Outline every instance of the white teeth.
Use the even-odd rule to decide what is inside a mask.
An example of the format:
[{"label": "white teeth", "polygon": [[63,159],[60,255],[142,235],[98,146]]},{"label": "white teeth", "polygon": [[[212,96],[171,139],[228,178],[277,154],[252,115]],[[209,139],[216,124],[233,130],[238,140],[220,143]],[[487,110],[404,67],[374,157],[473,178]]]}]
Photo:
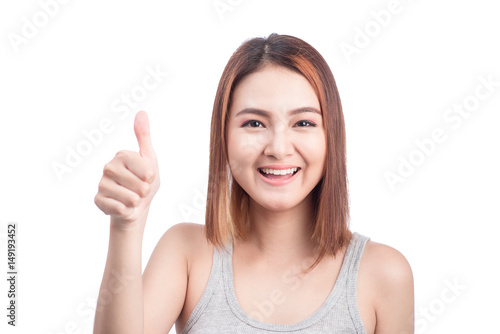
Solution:
[{"label": "white teeth", "polygon": [[295,168],[279,170],[274,169],[262,168],[261,170],[266,174],[282,175],[291,174],[297,171],[298,169],[296,166]]}]

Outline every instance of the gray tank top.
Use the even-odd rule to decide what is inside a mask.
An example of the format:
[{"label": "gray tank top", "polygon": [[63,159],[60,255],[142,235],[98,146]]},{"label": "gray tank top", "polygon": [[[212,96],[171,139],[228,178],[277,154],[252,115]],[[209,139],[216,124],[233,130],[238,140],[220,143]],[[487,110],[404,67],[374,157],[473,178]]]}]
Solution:
[{"label": "gray tank top", "polygon": [[347,334],[353,333],[366,334],[357,305],[356,290],[356,284],[359,264],[365,245],[369,238],[354,232],[343,261],[338,277],[332,290],[323,305],[306,319],[294,324],[272,324],[259,321],[246,314],[238,303],[234,289],[233,280],[232,257],[232,246],[230,242],[227,248],[228,252],[214,250],[211,273],[206,287],[202,296],[189,318],[181,334],[215,333],[219,334],[250,333],[313,333],[317,334],[324,333]]}]

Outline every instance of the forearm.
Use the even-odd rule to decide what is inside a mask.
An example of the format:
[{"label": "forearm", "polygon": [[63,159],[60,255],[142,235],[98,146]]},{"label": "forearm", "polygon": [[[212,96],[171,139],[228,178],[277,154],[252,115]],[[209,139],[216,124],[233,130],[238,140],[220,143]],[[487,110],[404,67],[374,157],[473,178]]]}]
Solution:
[{"label": "forearm", "polygon": [[143,334],[144,328],[144,314],[142,279],[142,240],[144,228],[143,223],[125,230],[117,228],[112,223],[110,229],[109,247],[107,259],[98,299],[94,327],[94,334]]}]

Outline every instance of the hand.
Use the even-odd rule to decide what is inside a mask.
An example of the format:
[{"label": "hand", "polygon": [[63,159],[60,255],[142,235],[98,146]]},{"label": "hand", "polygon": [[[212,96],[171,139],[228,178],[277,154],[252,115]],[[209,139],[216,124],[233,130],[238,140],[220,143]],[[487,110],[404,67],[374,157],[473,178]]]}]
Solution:
[{"label": "hand", "polygon": [[150,204],[159,187],[160,182],[157,159],[151,141],[148,117],[146,112],[141,111],[136,114],[134,125],[134,130],[139,146],[139,153],[132,151],[119,151],[111,161],[105,165],[102,178],[99,184],[98,192],[94,200],[95,204],[107,215],[111,215],[111,224],[119,228],[132,228],[139,224],[145,224],[146,219]]}]

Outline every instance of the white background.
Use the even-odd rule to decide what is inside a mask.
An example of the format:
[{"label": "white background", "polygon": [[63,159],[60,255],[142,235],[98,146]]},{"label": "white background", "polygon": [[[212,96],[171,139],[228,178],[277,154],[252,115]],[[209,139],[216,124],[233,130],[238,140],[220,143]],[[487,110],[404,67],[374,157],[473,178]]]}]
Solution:
[{"label": "white background", "polygon": [[[7,287],[5,278],[0,285],[1,333],[91,333],[96,299],[106,259],[110,221],[93,203],[103,166],[121,149],[138,150],[133,130],[134,115],[139,109],[148,111],[154,146],[159,159],[162,185],[153,203],[144,237],[143,268],[162,233],[172,225],[184,221],[203,223],[208,165],[209,129],[213,101],[220,74],[233,51],[246,39],[274,32],[302,37],[322,54],[332,68],[341,97],[346,122],[352,229],[403,252],[414,272],[417,333],[485,333],[498,329],[500,290],[498,264],[499,201],[500,81],[498,32],[500,28],[497,11],[490,0],[458,1],[400,0],[398,9],[382,27],[374,16],[391,6],[389,0],[341,2],[319,1],[218,1],[230,7],[218,14],[213,1],[68,1],[47,17],[41,6],[50,0],[3,2],[0,6],[0,101],[1,105],[0,140],[2,161],[0,165],[0,237],[2,278],[6,271],[6,223],[18,222],[18,327],[6,326]],[[114,129],[89,148],[91,152],[59,180],[53,168],[54,162],[64,164],[69,150],[85,144],[84,132],[97,128],[103,119],[110,119]],[[401,158],[418,157],[416,141],[428,139],[438,127],[446,137],[399,183],[392,190],[385,177],[386,172],[397,173]],[[139,88],[150,67],[170,74],[123,118],[112,107],[121,96]],[[457,127],[443,118],[449,108],[468,102],[473,110]],[[497,82],[487,98],[474,99],[476,88],[481,85],[480,77]],[[28,32],[27,21],[41,26],[17,46],[11,40]],[[347,56],[340,47],[349,43],[358,52]],[[368,30],[364,43],[359,31]],[[489,90],[478,88],[483,95]],[[460,286],[451,291],[449,285]]]}]

